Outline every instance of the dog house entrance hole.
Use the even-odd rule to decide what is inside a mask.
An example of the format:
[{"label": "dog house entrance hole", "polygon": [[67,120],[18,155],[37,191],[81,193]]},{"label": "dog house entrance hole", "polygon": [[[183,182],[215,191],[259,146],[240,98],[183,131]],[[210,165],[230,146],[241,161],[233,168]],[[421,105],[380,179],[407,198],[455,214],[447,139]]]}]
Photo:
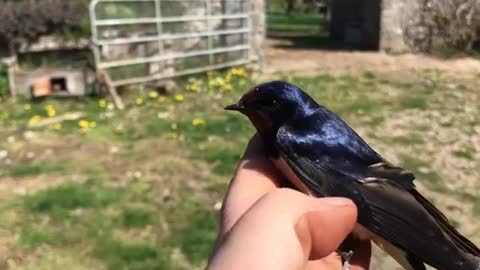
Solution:
[{"label": "dog house entrance hole", "polygon": [[67,90],[67,81],[65,77],[52,77],[51,80],[52,92],[66,92]]}]

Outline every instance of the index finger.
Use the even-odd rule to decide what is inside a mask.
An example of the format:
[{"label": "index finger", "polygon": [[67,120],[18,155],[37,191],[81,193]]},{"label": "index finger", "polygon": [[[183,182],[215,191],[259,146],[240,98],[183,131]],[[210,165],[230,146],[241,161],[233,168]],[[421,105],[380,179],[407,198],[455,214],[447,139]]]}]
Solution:
[{"label": "index finger", "polygon": [[237,221],[257,200],[278,187],[277,176],[276,170],[266,156],[260,136],[256,134],[251,139],[240,162],[234,177],[230,183],[222,208],[222,215],[220,232],[220,236],[225,235]]}]

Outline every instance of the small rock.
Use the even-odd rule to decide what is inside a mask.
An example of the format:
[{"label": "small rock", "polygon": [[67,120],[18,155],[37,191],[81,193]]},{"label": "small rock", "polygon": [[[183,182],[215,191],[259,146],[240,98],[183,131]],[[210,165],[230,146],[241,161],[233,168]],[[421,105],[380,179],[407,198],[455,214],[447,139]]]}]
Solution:
[{"label": "small rock", "polygon": [[84,212],[82,208],[76,208],[73,213],[75,216],[81,216],[83,213]]},{"label": "small rock", "polygon": [[27,130],[27,132],[26,130],[23,134],[24,139],[29,140],[33,139],[34,138],[36,134],[32,131]]},{"label": "small rock", "polygon": [[141,171],[136,171],[133,173],[133,177],[136,179],[140,179],[143,175]]},{"label": "small rock", "polygon": [[14,193],[17,195],[23,196],[27,194],[27,192],[26,188],[22,187],[18,187],[14,189]]},{"label": "small rock", "polygon": [[16,142],[16,140],[15,136],[11,136],[7,137],[7,143],[8,143],[12,144]]},{"label": "small rock", "polygon": [[477,134],[480,134],[480,126],[475,126],[474,129]]},{"label": "small rock", "polygon": [[170,115],[170,113],[168,112],[160,112],[157,114],[157,118],[162,119],[168,119]]},{"label": "small rock", "polygon": [[222,203],[223,202],[220,201],[216,202],[214,206],[214,210],[219,211],[222,207]]},{"label": "small rock", "polygon": [[109,152],[110,150],[110,153],[114,154],[119,152],[119,148],[115,146],[111,146]]},{"label": "small rock", "polygon": [[451,126],[453,121],[451,117],[444,117],[440,119],[440,122],[439,120],[440,125],[445,126]]},{"label": "small rock", "polygon": [[2,160],[8,157],[8,151],[6,150],[0,150],[0,160]]},{"label": "small rock", "polygon": [[29,159],[33,159],[35,157],[35,153],[33,152],[27,152],[26,157]]},{"label": "small rock", "polygon": [[457,88],[457,85],[453,83],[450,83],[446,85],[447,88],[452,90]]},{"label": "small rock", "polygon": [[169,189],[165,189],[163,192],[162,197],[163,201],[166,202],[171,201],[173,198]]},{"label": "small rock", "polygon": [[51,149],[47,149],[45,150],[43,155],[46,157],[52,157],[54,155],[54,151]]},{"label": "small rock", "polygon": [[431,169],[427,167],[422,166],[417,168],[419,172],[424,173],[422,174],[427,174],[431,172]]}]

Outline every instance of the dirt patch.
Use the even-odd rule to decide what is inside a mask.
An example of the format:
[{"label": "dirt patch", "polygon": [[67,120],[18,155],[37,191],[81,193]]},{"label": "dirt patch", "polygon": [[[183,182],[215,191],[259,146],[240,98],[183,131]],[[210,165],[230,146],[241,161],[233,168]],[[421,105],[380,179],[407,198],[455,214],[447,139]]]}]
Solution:
[{"label": "dirt patch", "polygon": [[464,58],[448,60],[441,59],[419,54],[411,54],[393,55],[382,52],[337,51],[332,50],[312,49],[298,49],[291,46],[289,39],[268,39],[266,49],[266,62],[264,71],[266,76],[278,73],[301,75],[306,76],[318,74],[320,72],[357,74],[368,70],[373,72],[395,74],[399,77],[404,75],[426,70],[438,70],[452,75],[469,76],[479,76],[480,72],[480,61],[472,58]]}]

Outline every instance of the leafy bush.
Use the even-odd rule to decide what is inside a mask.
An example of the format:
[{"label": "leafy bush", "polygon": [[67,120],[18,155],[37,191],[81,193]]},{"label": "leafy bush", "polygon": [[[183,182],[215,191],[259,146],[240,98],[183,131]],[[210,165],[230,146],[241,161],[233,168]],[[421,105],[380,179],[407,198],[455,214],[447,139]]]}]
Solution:
[{"label": "leafy bush", "polygon": [[8,44],[10,50],[16,50],[20,44],[34,42],[43,35],[45,35],[62,32],[71,32],[80,31],[84,26],[84,22],[87,12],[86,6],[84,0],[69,1],[61,0],[44,0],[40,1],[30,0],[18,0],[16,1],[0,1],[0,44]]}]

